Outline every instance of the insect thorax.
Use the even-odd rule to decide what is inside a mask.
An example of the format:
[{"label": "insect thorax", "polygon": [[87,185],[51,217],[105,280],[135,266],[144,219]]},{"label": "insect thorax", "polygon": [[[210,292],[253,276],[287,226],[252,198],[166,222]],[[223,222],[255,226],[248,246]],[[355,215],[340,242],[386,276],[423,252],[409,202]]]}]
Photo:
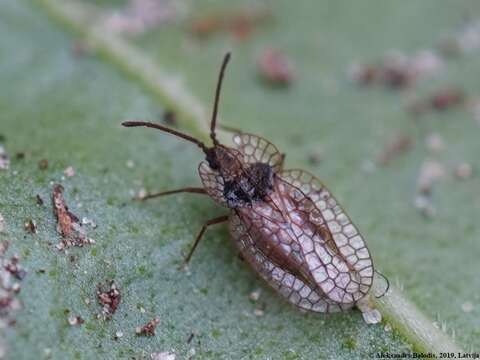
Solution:
[{"label": "insect thorax", "polygon": [[261,201],[273,190],[273,182],[274,172],[270,165],[257,162],[259,163],[249,164],[240,175],[230,180],[226,180],[224,184],[223,195],[227,203],[228,207],[233,208],[249,206],[255,201]]}]

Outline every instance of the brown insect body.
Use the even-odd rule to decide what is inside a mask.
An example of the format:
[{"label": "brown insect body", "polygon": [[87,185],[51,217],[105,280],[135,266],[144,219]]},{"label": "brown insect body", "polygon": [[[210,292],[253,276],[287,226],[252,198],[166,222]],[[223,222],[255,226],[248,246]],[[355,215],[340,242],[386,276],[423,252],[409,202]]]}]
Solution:
[{"label": "brown insect body", "polygon": [[231,234],[242,255],[266,282],[292,303],[304,309],[319,312],[334,312],[348,309],[367,294],[372,284],[374,271],[370,254],[362,237],[335,199],[321,182],[312,175],[300,170],[283,170],[284,157],[273,144],[258,136],[238,131],[233,138],[235,149],[219,144],[215,133],[217,106],[224,71],[229,58],[228,53],[223,62],[217,89],[211,128],[212,147],[208,147],[198,140],[174,130],[156,124],[141,122],[126,122],[123,126],[148,126],[174,134],[198,145],[206,155],[206,160],[199,164],[199,173],[204,188],[189,188],[149,195],[148,198],[182,192],[206,193],[221,205],[231,209],[230,215],[210,220],[202,228],[186,260],[188,261],[207,227],[228,220]]}]

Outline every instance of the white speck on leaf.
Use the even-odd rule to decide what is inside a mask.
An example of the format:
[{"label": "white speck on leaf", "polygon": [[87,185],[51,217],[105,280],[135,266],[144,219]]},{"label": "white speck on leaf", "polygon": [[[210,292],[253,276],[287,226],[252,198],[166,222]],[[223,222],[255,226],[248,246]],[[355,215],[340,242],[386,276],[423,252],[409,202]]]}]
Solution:
[{"label": "white speck on leaf", "polygon": [[97,225],[93,220],[86,217],[83,217],[82,220],[82,224],[85,225],[89,225],[93,228],[95,229],[97,226]]},{"label": "white speck on leaf", "polygon": [[71,166],[67,167],[64,171],[64,175],[68,177],[73,177],[75,175],[75,171],[73,167]]},{"label": "white speck on leaf", "polygon": [[431,133],[426,136],[425,143],[428,150],[433,153],[438,153],[444,150],[445,148],[445,144],[444,140],[440,134],[436,133]]},{"label": "white speck on leaf", "polygon": [[259,300],[261,292],[261,289],[256,289],[256,290],[251,292],[249,296],[250,300],[255,302]]},{"label": "white speck on leaf", "polygon": [[145,188],[141,188],[138,192],[135,197],[140,200],[141,200],[145,199],[148,194],[147,190]]},{"label": "white speck on leaf", "polygon": [[419,191],[423,193],[429,193],[431,190],[435,182],[445,176],[446,172],[444,165],[440,162],[435,160],[425,160],[421,168],[417,183]]},{"label": "white speck on leaf", "polygon": [[260,317],[264,316],[265,312],[264,314],[264,310],[260,309],[256,309],[254,310],[254,314],[256,317]]},{"label": "white speck on leaf", "polygon": [[0,170],[8,170],[9,168],[10,163],[10,159],[8,155],[5,150],[5,149],[1,144],[0,146]]},{"label": "white speck on leaf", "polygon": [[190,348],[187,353],[187,356],[190,358],[194,357],[196,355],[196,351],[195,348]]},{"label": "white speck on leaf", "polygon": [[473,173],[473,170],[472,165],[466,162],[461,162],[463,163],[458,164],[455,170],[455,176],[459,179],[463,180],[467,179],[471,177]]},{"label": "white speck on leaf", "polygon": [[69,325],[73,326],[82,324],[85,321],[80,317],[75,315],[71,315],[68,317],[68,321]]},{"label": "white speck on leaf", "polygon": [[152,360],[175,360],[176,358],[176,356],[174,352],[166,351],[168,352],[151,353],[150,357],[151,357]]},{"label": "white speck on leaf", "polygon": [[433,76],[439,73],[444,69],[445,65],[441,58],[433,51],[429,49],[418,52],[417,54],[410,58],[411,65],[411,70],[416,76],[423,77],[428,77]]},{"label": "white speck on leaf", "polygon": [[476,99],[469,102],[468,107],[469,110],[472,114],[475,121],[480,125],[480,99]]},{"label": "white speck on leaf", "polygon": [[365,323],[370,324],[376,324],[381,322],[382,318],[380,311],[372,307],[367,296],[358,301],[356,305],[359,310],[361,311],[363,319],[364,319]]},{"label": "white speck on leaf", "polygon": [[108,30],[115,33],[121,33],[129,35],[136,35],[144,33],[147,30],[172,21],[178,16],[182,8],[178,5],[180,1],[163,0],[130,0],[124,8],[119,11],[112,12],[105,18],[104,23]]},{"label": "white speck on leaf", "polygon": [[380,322],[382,318],[381,314],[377,309],[373,309],[365,312],[362,312],[362,316],[364,320],[367,324],[376,324]]},{"label": "white speck on leaf", "polygon": [[416,196],[415,201],[415,206],[419,211],[421,214],[427,218],[432,218],[434,217],[436,213],[436,209],[431,200],[430,197],[422,194]]},{"label": "white speck on leaf", "polygon": [[5,232],[6,228],[6,225],[5,220],[2,214],[0,214],[0,233],[1,233]]}]

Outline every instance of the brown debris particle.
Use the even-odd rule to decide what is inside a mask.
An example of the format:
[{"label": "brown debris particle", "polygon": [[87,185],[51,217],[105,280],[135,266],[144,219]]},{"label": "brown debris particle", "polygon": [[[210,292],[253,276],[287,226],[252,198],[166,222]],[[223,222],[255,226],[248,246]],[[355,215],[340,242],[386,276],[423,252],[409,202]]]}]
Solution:
[{"label": "brown debris particle", "polygon": [[461,89],[453,88],[448,88],[440,90],[431,97],[430,102],[432,108],[439,111],[442,111],[455,106],[464,104],[465,98],[465,93]]},{"label": "brown debris particle", "polygon": [[31,234],[36,234],[37,232],[37,226],[35,222],[31,219],[30,219],[26,221],[24,225],[25,231],[26,231]]},{"label": "brown debris particle", "polygon": [[474,309],[474,305],[469,300],[461,305],[462,310],[466,313],[469,313],[473,311]]},{"label": "brown debris particle", "polygon": [[97,287],[97,300],[103,307],[101,316],[105,319],[110,318],[116,311],[121,301],[121,293],[112,279],[106,286],[99,284]]},{"label": "brown debris particle", "polygon": [[137,327],[135,331],[137,335],[142,336],[154,336],[155,334],[155,330],[159,323],[160,323],[160,319],[159,318],[155,318],[148,322],[144,325],[141,327]]},{"label": "brown debris particle", "polygon": [[21,289],[20,284],[16,280],[21,281],[26,276],[26,272],[19,264],[19,257],[14,255],[9,260],[5,256],[9,246],[9,241],[2,241],[0,244],[0,328],[4,328],[7,326],[12,326],[15,324],[15,320],[12,315],[23,306],[17,298],[17,295]]},{"label": "brown debris particle", "polygon": [[367,86],[377,82],[377,78],[379,77],[379,72],[380,70],[378,66],[374,65],[366,64],[367,65],[355,63],[350,66],[348,72],[348,76],[352,82],[362,86]]},{"label": "brown debris particle", "polygon": [[434,51],[427,49],[410,56],[397,51],[386,55],[380,62],[371,64],[352,64],[349,71],[349,76],[352,81],[363,86],[367,86],[377,84],[396,90],[411,87],[418,79],[430,77],[440,72],[444,67],[443,61]]},{"label": "brown debris particle", "polygon": [[90,54],[94,51],[93,47],[87,42],[82,40],[76,39],[72,44],[72,48],[71,50],[74,57],[77,58],[83,57]]},{"label": "brown debris particle", "polygon": [[0,242],[0,257],[4,257],[3,256],[6,252],[9,246],[9,242],[7,240],[3,240],[5,241]]},{"label": "brown debris particle", "polygon": [[192,20],[190,28],[190,32],[194,35],[200,37],[206,37],[211,35],[214,33],[219,32],[224,29],[224,25],[222,20],[219,16],[215,15],[212,15],[200,18]]},{"label": "brown debris particle", "polygon": [[44,205],[44,201],[40,195],[38,193],[36,196],[36,201],[37,205],[42,206]]},{"label": "brown debris particle", "polygon": [[44,170],[48,169],[49,163],[47,159],[43,159],[38,162],[38,166],[40,170]]},{"label": "brown debris particle", "polygon": [[8,170],[10,165],[10,159],[5,149],[1,144],[0,147],[0,170]]},{"label": "brown debris particle", "polygon": [[471,164],[466,162],[461,162],[463,163],[458,164],[455,169],[455,176],[459,179],[464,180],[470,178],[473,174],[473,169]]},{"label": "brown debris particle", "polygon": [[63,238],[61,242],[56,246],[59,251],[71,246],[76,246],[81,247],[85,245],[95,243],[92,239],[87,238],[85,230],[77,216],[70,212],[65,202],[63,195],[64,188],[60,184],[55,184],[53,187],[52,197],[54,212],[57,219],[57,231]]},{"label": "brown debris particle", "polygon": [[380,81],[387,87],[393,89],[401,89],[409,87],[413,84],[414,80],[414,76],[408,70],[405,65],[404,65],[399,62],[392,61],[390,62],[385,62],[380,72]]},{"label": "brown debris particle", "polygon": [[271,19],[271,11],[264,8],[250,8],[248,9],[238,10],[214,14],[209,15],[193,19],[190,26],[190,32],[194,35],[201,38],[205,38],[220,32],[229,32],[238,40],[245,40],[250,37],[256,28]]},{"label": "brown debris particle", "polygon": [[290,85],[294,78],[292,66],[287,56],[278,50],[271,48],[267,48],[262,52],[257,61],[257,69],[260,76],[263,81],[270,85],[284,87]]},{"label": "brown debris particle", "polygon": [[[19,260],[19,258],[17,255],[13,255],[8,262],[4,261],[4,269],[7,271],[18,280],[22,280],[24,279],[26,275],[26,271],[18,264]],[[9,247],[7,242],[6,245],[2,245],[5,249]]]},{"label": "brown debris particle", "polygon": [[67,320],[68,320],[69,325],[73,326],[80,325],[84,323],[84,319],[79,316],[75,315],[70,315]]},{"label": "brown debris particle", "polygon": [[386,166],[394,159],[410,150],[413,144],[413,141],[411,137],[405,134],[395,134],[392,138],[388,140],[384,147],[382,151],[377,157],[377,164],[381,166]]},{"label": "brown debris particle", "polygon": [[362,86],[370,86],[376,84],[382,85],[388,88],[395,89],[403,89],[412,85],[414,79],[412,74],[408,70],[404,63],[395,58],[385,60],[383,63],[377,64],[352,64],[349,70],[349,78],[355,83]]},{"label": "brown debris particle", "polygon": [[408,110],[414,115],[420,115],[428,112],[435,111],[445,111],[455,107],[460,107],[466,105],[466,95],[464,91],[458,88],[452,87],[448,87],[446,88],[440,89],[426,98],[416,101],[409,105]]},{"label": "brown debris particle", "polygon": [[316,165],[320,164],[324,156],[324,152],[322,148],[317,148],[319,147],[312,149],[309,153],[307,157],[308,163],[311,165]]}]

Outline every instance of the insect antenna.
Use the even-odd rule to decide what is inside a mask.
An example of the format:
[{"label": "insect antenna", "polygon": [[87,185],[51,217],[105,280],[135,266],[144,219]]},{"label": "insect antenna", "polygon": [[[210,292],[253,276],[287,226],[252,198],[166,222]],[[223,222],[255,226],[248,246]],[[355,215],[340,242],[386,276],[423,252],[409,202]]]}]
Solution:
[{"label": "insect antenna", "polygon": [[386,282],[387,285],[386,288],[382,294],[378,296],[374,296],[377,298],[380,298],[384,296],[388,291],[390,287],[390,283],[387,277],[378,271],[376,269],[375,272],[376,273],[382,277]]},{"label": "insect antenna", "polygon": [[210,136],[212,140],[214,145],[218,145],[219,143],[216,137],[215,128],[216,130],[216,122],[218,109],[218,105],[221,91],[221,88],[226,67],[231,57],[231,53],[227,52],[224,57],[221,67],[218,80],[217,85],[215,96],[214,105],[211,122],[211,127]]},{"label": "insect antenna", "polygon": [[193,143],[200,147],[205,154],[208,149],[204,143],[197,139],[191,136],[170,128],[155,123],[140,121],[126,121],[121,124],[126,127],[147,127],[157,129],[176,136],[183,139]]}]

